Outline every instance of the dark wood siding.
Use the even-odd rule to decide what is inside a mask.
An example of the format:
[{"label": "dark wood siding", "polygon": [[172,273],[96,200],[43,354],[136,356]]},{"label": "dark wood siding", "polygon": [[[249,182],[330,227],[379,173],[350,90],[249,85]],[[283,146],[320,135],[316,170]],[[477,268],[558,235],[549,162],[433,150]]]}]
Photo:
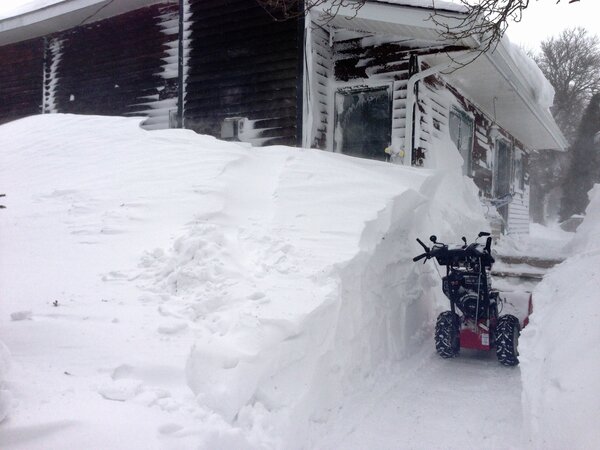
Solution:
[{"label": "dark wood siding", "polygon": [[298,21],[275,21],[259,6],[253,0],[190,0],[190,15],[186,28],[190,32],[191,46],[187,61],[185,108],[185,127],[201,133],[219,136],[223,120],[228,117],[247,117],[250,121],[250,129],[246,134],[247,140],[257,144],[281,144],[296,145],[298,141],[298,87],[298,77],[300,72]]},{"label": "dark wood siding", "polygon": [[27,116],[40,113],[42,106],[42,91],[44,39],[40,38],[0,47],[0,124]]},{"label": "dark wood siding", "polygon": [[[45,77],[46,87],[45,106],[49,112],[110,115],[152,115],[153,107],[168,99],[177,99],[176,55],[172,50],[177,38],[177,14],[178,8],[176,4],[159,4],[66,31],[48,37]],[[176,109],[175,100],[171,108]]]}]

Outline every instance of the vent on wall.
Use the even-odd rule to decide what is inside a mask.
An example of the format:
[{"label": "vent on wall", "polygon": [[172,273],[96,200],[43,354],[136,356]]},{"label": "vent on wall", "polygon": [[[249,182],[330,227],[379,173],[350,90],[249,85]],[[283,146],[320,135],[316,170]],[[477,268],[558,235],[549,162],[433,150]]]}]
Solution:
[{"label": "vent on wall", "polygon": [[224,119],[221,125],[221,138],[225,140],[236,141],[241,141],[241,136],[244,131],[244,125],[248,118],[240,117],[231,117]]}]

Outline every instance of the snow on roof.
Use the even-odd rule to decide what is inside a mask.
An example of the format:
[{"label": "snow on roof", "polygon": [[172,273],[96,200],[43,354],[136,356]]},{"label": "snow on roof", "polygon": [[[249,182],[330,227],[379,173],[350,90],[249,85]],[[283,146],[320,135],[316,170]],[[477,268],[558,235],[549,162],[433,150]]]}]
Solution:
[{"label": "snow on roof", "polygon": [[58,3],[66,1],[64,0],[30,0],[21,3],[15,4],[4,4],[0,6],[0,20],[2,20],[13,17],[25,14],[34,11],[39,10]]},{"label": "snow on roof", "polygon": [[510,55],[516,64],[517,68],[521,73],[529,82],[531,86],[533,96],[539,105],[547,110],[553,103],[555,92],[553,87],[543,74],[541,70],[532,58],[528,55],[518,46],[510,42],[507,36],[504,40]]},{"label": "snow on roof", "polygon": [[455,12],[466,12],[467,8],[463,4],[445,0],[376,0],[376,1],[384,3],[394,4],[402,6],[409,6],[422,8],[433,9],[445,10]]},{"label": "snow on roof", "polygon": [[32,0],[17,4],[5,4],[0,6],[0,20],[2,20],[13,17],[28,13],[29,12],[41,9],[54,4],[64,1],[65,0]]},{"label": "snow on roof", "polygon": [[121,14],[158,3],[173,2],[177,0],[121,0],[117,1],[105,0],[31,0],[16,7],[0,9],[0,46],[37,37],[78,26]]}]

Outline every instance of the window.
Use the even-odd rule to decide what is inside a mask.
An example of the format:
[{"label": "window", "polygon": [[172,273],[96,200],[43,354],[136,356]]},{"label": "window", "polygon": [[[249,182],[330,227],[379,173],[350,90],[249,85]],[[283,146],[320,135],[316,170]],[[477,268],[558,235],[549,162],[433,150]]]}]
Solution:
[{"label": "window", "polygon": [[523,155],[523,151],[519,149],[515,149],[514,170],[514,181],[516,190],[523,192],[525,188],[525,179]]},{"label": "window", "polygon": [[338,90],[335,99],[336,115],[336,128],[334,140],[335,151],[354,156],[373,159],[386,160],[385,149],[391,144],[391,125],[392,113],[391,88],[387,86],[370,88],[364,87],[353,89]]},{"label": "window", "polygon": [[496,144],[496,167],[495,174],[496,178],[495,183],[495,197],[500,198],[511,192],[511,147],[509,142],[504,139],[497,139]]},{"label": "window", "polygon": [[449,126],[450,136],[464,160],[463,170],[463,174],[471,176],[472,168],[472,155],[474,126],[473,119],[464,112],[454,108],[450,112]]}]

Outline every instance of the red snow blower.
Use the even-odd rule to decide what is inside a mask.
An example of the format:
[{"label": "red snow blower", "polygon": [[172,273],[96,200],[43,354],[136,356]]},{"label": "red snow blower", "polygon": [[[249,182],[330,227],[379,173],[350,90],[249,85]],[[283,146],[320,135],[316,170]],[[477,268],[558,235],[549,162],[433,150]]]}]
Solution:
[{"label": "red snow blower", "polygon": [[478,238],[487,237],[485,245],[475,242],[468,244],[466,238],[462,238],[464,244],[449,245],[438,242],[436,236],[431,236],[432,248],[427,247],[419,238],[418,242],[426,251],[412,261],[435,258],[438,264],[446,267],[446,275],[442,279],[442,290],[450,301],[450,310],[442,312],[438,317],[435,328],[435,346],[439,355],[444,358],[457,357],[461,348],[488,350],[495,348],[497,357],[500,363],[507,366],[518,366],[518,341],[521,329],[518,317],[510,314],[498,316],[504,304],[498,290],[492,290],[490,273],[494,260],[491,253],[492,238],[488,232],[480,232]]}]

